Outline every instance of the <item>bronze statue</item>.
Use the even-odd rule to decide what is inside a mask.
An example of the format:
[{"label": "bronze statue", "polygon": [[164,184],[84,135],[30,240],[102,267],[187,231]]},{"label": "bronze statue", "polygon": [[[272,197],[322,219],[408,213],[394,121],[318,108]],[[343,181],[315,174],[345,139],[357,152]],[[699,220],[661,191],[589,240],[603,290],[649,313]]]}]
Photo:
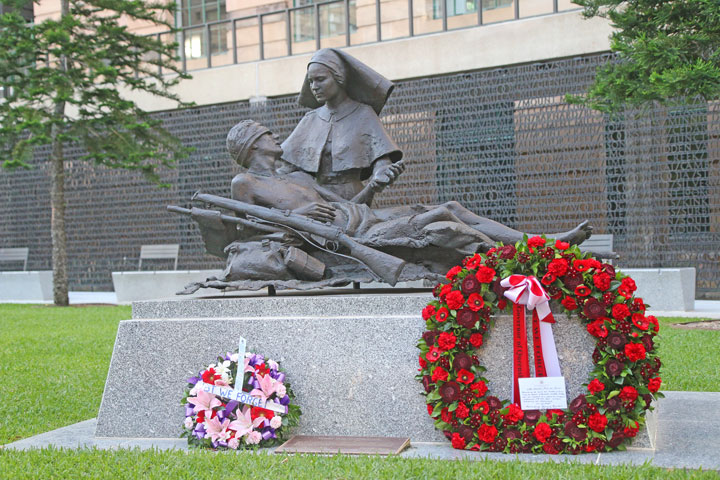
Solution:
[{"label": "bronze statue", "polygon": [[[308,112],[288,138],[282,144],[284,160],[314,177],[317,183],[347,200],[370,205],[375,192],[393,183],[404,167],[400,162],[400,168],[390,169],[391,164],[402,161],[402,152],[385,131],[378,117],[394,87],[391,82],[361,62],[340,50],[326,48],[315,53],[308,64],[307,72],[299,97],[299,104],[314,109]],[[374,180],[374,186],[363,185],[363,180]]]},{"label": "bronze statue", "polygon": [[[192,285],[187,292],[203,287],[256,289],[269,285],[304,289],[378,279],[394,285],[397,280],[429,279],[437,282],[466,255],[489,248],[494,242],[514,243],[522,238],[523,233],[473,213],[455,201],[436,206],[419,205],[372,209],[361,200],[349,201],[314,181],[314,177],[303,171],[279,173],[283,151],[268,128],[246,119],[231,129],[227,140],[228,150],[235,161],[247,170],[232,180],[232,199],[196,193],[195,199],[234,212],[238,217],[224,216],[217,211],[195,208],[183,212],[192,214],[199,224],[209,252],[218,254],[220,245],[225,244],[223,255],[227,255],[227,267],[223,277]],[[573,230],[549,235],[564,241],[579,243],[591,235],[591,228],[585,221]],[[373,178],[367,183],[369,191],[384,187],[383,183]],[[387,170],[398,174],[399,165],[390,165]],[[242,225],[242,231],[236,232],[236,225]]]}]

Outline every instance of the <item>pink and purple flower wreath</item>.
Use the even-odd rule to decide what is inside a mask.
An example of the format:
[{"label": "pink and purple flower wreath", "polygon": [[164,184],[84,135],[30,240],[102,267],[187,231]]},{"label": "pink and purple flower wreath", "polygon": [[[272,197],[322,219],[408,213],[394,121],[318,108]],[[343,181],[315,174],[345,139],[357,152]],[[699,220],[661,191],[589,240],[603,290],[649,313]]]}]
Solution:
[{"label": "pink and purple flower wreath", "polygon": [[238,363],[238,353],[218,357],[216,362],[201,370],[197,376],[191,377],[181,403],[185,406],[185,418],[181,437],[187,437],[189,445],[203,448],[236,450],[241,448],[268,447],[283,443],[289,430],[298,424],[301,412],[299,406],[293,404],[294,397],[291,387],[278,363],[261,355],[247,352],[245,356],[241,372],[243,381],[242,391],[247,392],[249,396],[286,407],[287,412],[283,416],[272,410],[238,402],[204,391],[199,385],[206,384],[219,387],[235,388]]}]

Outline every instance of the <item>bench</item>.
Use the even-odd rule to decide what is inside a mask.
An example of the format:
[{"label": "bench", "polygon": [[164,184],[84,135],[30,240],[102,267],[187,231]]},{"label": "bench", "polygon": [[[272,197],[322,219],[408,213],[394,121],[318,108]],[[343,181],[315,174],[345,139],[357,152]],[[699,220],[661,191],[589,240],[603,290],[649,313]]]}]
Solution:
[{"label": "bench", "polygon": [[25,271],[27,270],[27,264],[29,253],[29,247],[23,247],[21,248],[0,248],[0,262],[22,262],[23,266],[22,270]]},{"label": "bench", "polygon": [[52,301],[53,271],[27,271],[29,252],[29,247],[20,248],[0,248],[0,262],[7,262],[22,263],[22,270],[8,271],[0,271],[0,302],[18,302],[22,303],[47,302]]},{"label": "bench", "polygon": [[579,245],[582,251],[587,251],[600,258],[607,261],[612,264],[613,257],[615,256],[613,249],[613,234],[594,234],[589,238],[587,239]]},{"label": "bench", "polygon": [[141,248],[138,266],[138,271],[142,270],[142,264],[143,260],[150,260],[167,259],[174,260],[174,266],[173,270],[177,270],[179,250],[179,244],[159,244],[155,245],[142,245]]}]

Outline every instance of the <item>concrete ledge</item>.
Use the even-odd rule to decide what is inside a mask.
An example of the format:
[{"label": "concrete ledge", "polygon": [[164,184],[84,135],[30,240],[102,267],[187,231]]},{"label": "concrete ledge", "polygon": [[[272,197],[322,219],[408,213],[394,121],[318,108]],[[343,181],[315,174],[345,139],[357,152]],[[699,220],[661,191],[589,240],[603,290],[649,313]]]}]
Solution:
[{"label": "concrete ledge", "polygon": [[[136,319],[121,322],[119,328],[98,419],[96,435],[100,437],[174,437],[181,432],[183,409],[179,404],[187,379],[219,354],[233,350],[240,334],[248,339],[248,348],[278,360],[286,371],[303,412],[297,433],[321,435],[373,435],[408,436],[414,441],[446,441],[428,416],[420,384],[413,379],[417,369],[417,341],[424,329],[417,306],[423,307],[432,296],[425,294],[416,296],[390,295],[331,297],[277,297],[159,302],[141,302],[161,313],[190,312],[196,314],[215,312],[215,318]],[[570,400],[583,391],[591,370],[594,341],[578,320],[559,315],[554,331]],[[509,397],[511,377],[511,316],[501,316],[479,352],[492,393],[502,399]]]},{"label": "concrete ledge", "polygon": [[16,272],[0,272],[0,302],[43,302],[52,301],[53,297],[53,271],[18,271]]},{"label": "concrete ledge", "polygon": [[[144,271],[112,272],[112,280],[118,303],[130,303],[135,301],[173,297],[189,283],[202,281],[211,276],[218,276],[222,275],[222,270],[187,270],[183,271]],[[206,291],[203,289],[198,292]]]},{"label": "concrete ledge", "polygon": [[637,287],[636,295],[642,298],[650,307],[651,311],[693,311],[695,302],[695,282],[696,272],[695,268],[663,268],[621,269],[623,273],[627,274],[635,280]]}]

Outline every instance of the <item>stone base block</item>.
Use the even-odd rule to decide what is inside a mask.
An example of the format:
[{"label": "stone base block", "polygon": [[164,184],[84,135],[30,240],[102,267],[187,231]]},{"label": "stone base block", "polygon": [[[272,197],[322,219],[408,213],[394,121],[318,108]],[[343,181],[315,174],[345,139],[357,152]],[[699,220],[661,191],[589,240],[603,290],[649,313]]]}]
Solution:
[{"label": "stone base block", "polygon": [[651,311],[694,311],[695,293],[695,282],[696,272],[695,268],[688,268],[630,269],[622,269],[622,272],[630,276],[635,280],[637,287],[636,295],[642,298],[649,305]]},{"label": "stone base block", "polygon": [[[152,271],[112,272],[112,280],[118,303],[130,303],[136,301],[173,297],[189,283],[203,281],[210,276],[221,276],[222,270],[187,270],[185,271]],[[202,294],[203,290],[197,293]]]},{"label": "stone base block", "polygon": [[0,272],[0,301],[5,302],[48,302],[53,300],[53,271],[18,271],[16,272]]},{"label": "stone base block", "polygon": [[[184,411],[179,402],[188,378],[222,354],[234,349],[240,334],[248,340],[248,348],[278,360],[287,372],[303,414],[296,433],[313,435],[408,436],[414,441],[446,441],[427,414],[421,385],[415,381],[418,351],[415,346],[425,327],[419,313],[431,298],[430,294],[368,295],[350,295],[257,297],[136,302],[133,306],[135,319],[120,323],[98,419],[96,435],[100,437],[175,437],[180,434]],[[583,391],[592,365],[591,357],[594,341],[577,320],[558,315],[554,331],[570,400]],[[511,317],[500,316],[479,352],[481,362],[485,367],[491,393],[502,399],[509,398],[511,382]]]}]

